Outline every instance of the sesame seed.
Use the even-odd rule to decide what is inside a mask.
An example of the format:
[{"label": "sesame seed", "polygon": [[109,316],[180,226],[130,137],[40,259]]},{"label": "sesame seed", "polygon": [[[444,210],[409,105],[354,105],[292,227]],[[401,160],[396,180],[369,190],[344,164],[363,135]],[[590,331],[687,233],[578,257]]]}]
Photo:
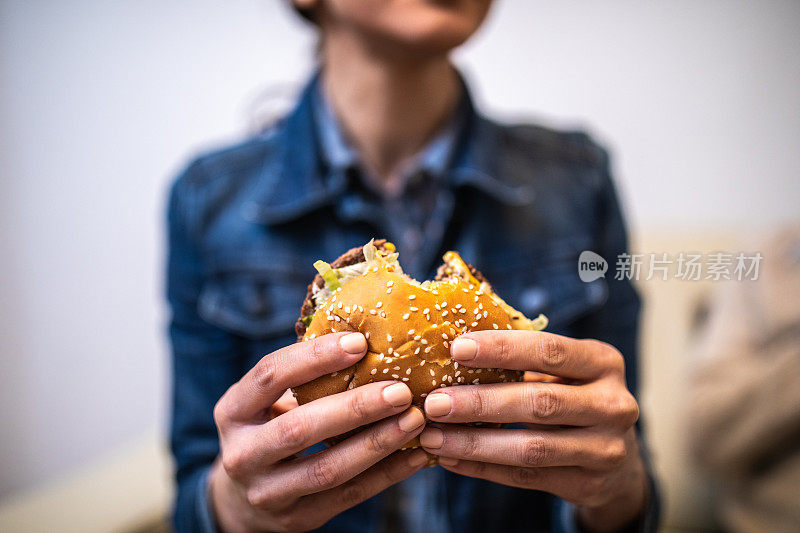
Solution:
[{"label": "sesame seed", "polygon": [[335,316],[334,317],[335,321],[337,322],[341,322],[341,318],[337,315]]},{"label": "sesame seed", "polygon": [[431,290],[431,293],[435,295],[438,295],[439,294],[437,290]]},{"label": "sesame seed", "polygon": [[359,304],[358,308],[361,313],[363,313],[364,312],[364,308],[360,305]]},{"label": "sesame seed", "polygon": [[447,306],[447,302],[442,302],[441,306],[444,307],[446,307]]},{"label": "sesame seed", "polygon": [[386,294],[391,294],[392,289],[390,288],[386,290]]},{"label": "sesame seed", "polygon": [[437,382],[436,384],[436,380],[432,380],[432,385],[435,386],[436,386]]},{"label": "sesame seed", "polygon": [[485,310],[484,310],[482,315],[483,315],[484,318],[487,318],[488,314],[489,313]]},{"label": "sesame seed", "polygon": [[340,301],[339,300],[337,307],[340,309],[344,308],[343,307],[343,303]]},{"label": "sesame seed", "polygon": [[465,380],[463,376],[459,377],[457,379],[458,384],[459,383],[463,383]]},{"label": "sesame seed", "polygon": [[391,354],[393,353],[393,348],[390,346],[388,349],[388,353]]},{"label": "sesame seed", "polygon": [[350,382],[348,385],[348,390],[352,390],[354,388],[355,384],[354,382]]},{"label": "sesame seed", "polygon": [[428,344],[428,343],[427,339],[422,339],[421,338],[420,343],[424,345],[424,344]]},{"label": "sesame seed", "polygon": [[395,379],[398,379],[400,376],[397,374],[392,374],[391,377]]},{"label": "sesame seed", "polygon": [[477,378],[472,381],[472,384],[479,384],[480,382],[481,381]]},{"label": "sesame seed", "polygon": [[459,309],[463,306],[460,304],[456,304],[455,307],[457,309]]},{"label": "sesame seed", "polygon": [[376,304],[376,308],[378,308],[382,307],[382,301],[378,301]]},{"label": "sesame seed", "polygon": [[373,272],[377,272],[378,268],[377,266],[372,268]]},{"label": "sesame seed", "polygon": [[506,326],[508,330],[511,330],[512,328],[513,327],[509,324],[506,325],[508,326]]},{"label": "sesame seed", "polygon": [[351,311],[349,306],[345,306],[344,309],[345,312],[349,314]]},{"label": "sesame seed", "polygon": [[442,333],[442,338],[446,340],[448,339],[448,335],[446,333]]},{"label": "sesame seed", "polygon": [[415,312],[418,311],[418,308],[413,306],[411,306],[410,309],[411,312]]},{"label": "sesame seed", "polygon": [[414,329],[410,329],[408,332],[409,335],[414,335],[415,331]]},{"label": "sesame seed", "polygon": [[414,294],[408,296],[409,301],[410,300],[414,300],[416,297],[416,295],[412,295]]},{"label": "sesame seed", "polygon": [[410,317],[410,314],[409,313],[405,313],[403,316],[403,319],[406,320]]},{"label": "sesame seed", "polygon": [[340,372],[336,371],[332,373],[331,372],[331,377],[336,377],[339,373]]},{"label": "sesame seed", "polygon": [[478,308],[482,310],[483,308],[483,307],[482,303],[479,303]]},{"label": "sesame seed", "polygon": [[476,321],[471,323],[471,327],[476,327],[478,324],[478,322]]},{"label": "sesame seed", "polygon": [[419,341],[421,339],[421,335],[416,335],[414,338],[415,341]]},{"label": "sesame seed", "polygon": [[427,395],[427,393],[423,393],[419,396],[422,398],[426,397]]},{"label": "sesame seed", "polygon": [[316,333],[312,333],[309,337],[309,339],[314,339],[316,337]]},{"label": "sesame seed", "polygon": [[392,342],[392,338],[390,334],[388,332],[386,336],[388,342]]},{"label": "sesame seed", "polygon": [[442,312],[442,317],[446,316],[448,313],[448,311],[446,310]]},{"label": "sesame seed", "polygon": [[431,376],[435,376],[435,373],[433,369],[429,369],[429,371]]},{"label": "sesame seed", "polygon": [[443,388],[447,386],[447,385],[443,383],[439,385],[439,388]]},{"label": "sesame seed", "polygon": [[382,372],[382,373],[387,374],[389,369],[388,368],[384,368]]},{"label": "sesame seed", "polygon": [[393,370],[400,370],[400,366],[397,366],[397,365],[393,367]]},{"label": "sesame seed", "polygon": [[420,347],[417,347],[414,352],[414,355],[417,355],[419,353],[420,349]]},{"label": "sesame seed", "polygon": [[456,361],[454,361],[454,369],[458,369],[459,365],[460,364]]},{"label": "sesame seed", "polygon": [[368,330],[365,334],[364,333],[366,339],[369,339],[370,333]]},{"label": "sesame seed", "polygon": [[370,372],[371,375],[373,375],[377,373],[377,369],[375,368],[373,368]]},{"label": "sesame seed", "polygon": [[447,381],[450,383],[454,382],[453,381],[453,376],[449,375],[447,377]]},{"label": "sesame seed", "polygon": [[346,381],[348,381],[349,380],[351,376],[348,374],[347,374],[343,376],[343,380]]},{"label": "sesame seed", "polygon": [[456,371],[454,375],[457,377],[461,375],[461,371]]},{"label": "sesame seed", "polygon": [[460,309],[459,312],[463,314],[466,313],[466,309],[464,308]]},{"label": "sesame seed", "polygon": [[390,281],[387,282],[386,286],[388,287],[392,287],[394,283],[391,279]]},{"label": "sesame seed", "polygon": [[441,306],[440,308],[439,304],[435,304],[435,308],[438,310],[441,310]]},{"label": "sesame seed", "polygon": [[462,290],[464,293],[468,293],[469,292],[467,288],[462,288]]},{"label": "sesame seed", "polygon": [[425,308],[423,311],[423,314],[429,314],[430,311],[429,308]]},{"label": "sesame seed", "polygon": [[424,353],[429,353],[431,351],[432,347],[433,346],[429,346],[424,349]]},{"label": "sesame seed", "polygon": [[497,330],[498,329],[499,329],[497,324],[495,323],[491,324],[493,325],[493,329]]},{"label": "sesame seed", "polygon": [[376,310],[374,309],[370,309],[369,313],[372,315],[376,315]]},{"label": "sesame seed", "polygon": [[449,345],[448,341],[443,341],[443,345],[446,349]]},{"label": "sesame seed", "polygon": [[409,381],[409,378],[408,377],[404,377],[403,376],[402,381],[405,382]]},{"label": "sesame seed", "polygon": [[406,370],[405,374],[406,372],[406,375],[410,375],[411,373],[411,369],[410,367]]},{"label": "sesame seed", "polygon": [[393,361],[393,358],[387,356],[385,360],[386,363],[389,364]]},{"label": "sesame seed", "polygon": [[386,314],[383,310],[382,312],[381,310],[380,315],[382,318],[386,318]]},{"label": "sesame seed", "polygon": [[478,296],[475,296],[474,299],[475,302],[478,302],[479,298]]},{"label": "sesame seed", "polygon": [[424,365],[426,362],[427,361],[423,359],[422,361],[421,359],[419,366],[424,366]]},{"label": "sesame seed", "polygon": [[470,283],[469,286],[469,288],[470,290],[474,288],[474,285]]}]

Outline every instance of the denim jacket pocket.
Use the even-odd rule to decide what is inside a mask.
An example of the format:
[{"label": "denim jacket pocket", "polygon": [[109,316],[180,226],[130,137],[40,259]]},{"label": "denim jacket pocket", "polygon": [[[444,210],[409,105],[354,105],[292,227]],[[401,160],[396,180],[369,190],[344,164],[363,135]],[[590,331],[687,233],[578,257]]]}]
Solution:
[{"label": "denim jacket pocket", "polygon": [[201,317],[210,323],[248,339],[262,339],[291,333],[300,311],[301,306],[306,293],[307,283],[296,271],[283,267],[277,267],[266,262],[260,265],[246,264],[236,262],[219,265],[214,269],[202,289],[198,304],[198,310]]},{"label": "denim jacket pocket", "polygon": [[528,317],[533,318],[541,313],[547,316],[550,324],[547,329],[554,332],[562,332],[577,319],[601,307],[608,297],[608,288],[605,279],[601,278],[588,283],[582,282],[578,274],[578,258],[581,251],[580,246],[572,246],[568,243],[553,247],[541,247],[517,251],[504,257],[503,262],[494,268],[487,268],[487,277],[501,297]]}]

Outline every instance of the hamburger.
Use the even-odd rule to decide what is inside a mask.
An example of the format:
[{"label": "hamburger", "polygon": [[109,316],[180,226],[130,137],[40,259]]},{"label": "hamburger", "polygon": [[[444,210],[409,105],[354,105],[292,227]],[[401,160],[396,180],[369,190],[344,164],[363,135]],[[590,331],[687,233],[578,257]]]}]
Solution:
[{"label": "hamburger", "polygon": [[[372,240],[363,246],[351,249],[331,263],[317,261],[314,265],[318,272],[308,288],[295,329],[299,341],[306,341],[325,334],[344,331],[361,332],[367,339],[368,351],[359,362],[343,370],[326,375],[292,389],[299,405],[376,381],[393,380],[407,383],[413,395],[412,404],[421,408],[426,396],[436,389],[450,386],[522,381],[523,372],[494,368],[475,368],[462,366],[450,358],[449,343],[464,333],[481,330],[543,330],[548,321],[542,314],[532,321],[505,302],[477,269],[465,261],[454,251],[447,252],[434,280],[419,282],[404,274],[394,244],[382,239]],[[420,446],[416,438],[405,445],[403,449]],[[336,442],[349,435],[342,435],[328,443]]]}]

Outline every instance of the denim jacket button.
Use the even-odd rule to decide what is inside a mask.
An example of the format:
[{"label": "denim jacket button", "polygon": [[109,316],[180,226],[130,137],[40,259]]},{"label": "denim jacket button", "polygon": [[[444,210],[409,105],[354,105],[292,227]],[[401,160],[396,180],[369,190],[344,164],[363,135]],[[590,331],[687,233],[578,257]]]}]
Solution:
[{"label": "denim jacket button", "polygon": [[520,296],[520,305],[526,313],[531,313],[538,312],[546,306],[548,298],[547,292],[543,287],[536,285],[524,289]]}]

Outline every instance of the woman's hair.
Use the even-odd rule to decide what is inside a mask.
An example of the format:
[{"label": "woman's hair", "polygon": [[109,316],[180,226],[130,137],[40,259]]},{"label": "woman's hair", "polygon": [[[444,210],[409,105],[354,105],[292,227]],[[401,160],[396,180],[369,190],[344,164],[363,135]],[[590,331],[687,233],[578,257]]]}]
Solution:
[{"label": "woman's hair", "polygon": [[313,24],[315,23],[313,15],[313,10],[309,9],[300,8],[293,0],[288,0],[293,10],[304,19],[309,22]]}]

